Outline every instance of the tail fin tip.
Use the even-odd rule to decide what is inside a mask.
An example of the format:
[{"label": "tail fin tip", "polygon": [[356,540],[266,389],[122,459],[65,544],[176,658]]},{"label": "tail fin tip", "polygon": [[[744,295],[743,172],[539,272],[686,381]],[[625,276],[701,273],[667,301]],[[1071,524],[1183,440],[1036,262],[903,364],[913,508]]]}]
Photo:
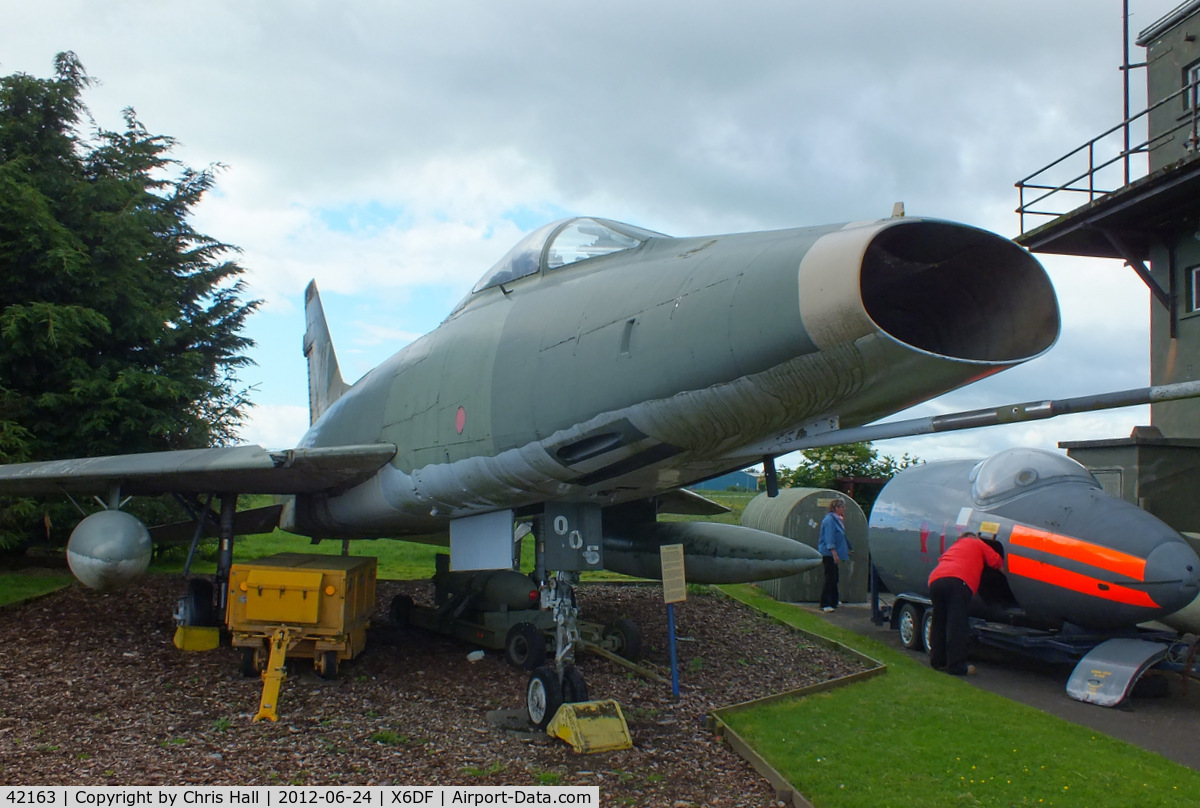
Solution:
[{"label": "tail fin tip", "polygon": [[311,280],[305,290],[306,329],[302,350],[308,362],[310,417],[310,424],[315,422],[348,388],[342,378],[315,281]]}]

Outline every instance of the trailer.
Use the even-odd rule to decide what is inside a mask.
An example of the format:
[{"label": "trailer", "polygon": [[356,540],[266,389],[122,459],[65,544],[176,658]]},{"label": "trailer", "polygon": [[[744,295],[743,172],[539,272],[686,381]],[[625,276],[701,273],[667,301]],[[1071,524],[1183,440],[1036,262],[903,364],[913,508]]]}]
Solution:
[{"label": "trailer", "polygon": [[[1172,631],[1138,627],[1116,631],[1089,631],[1067,625],[1060,629],[1043,629],[970,617],[969,625],[973,641],[982,645],[1028,656],[1048,663],[1074,665],[1066,687],[1068,695],[1077,700],[1108,707],[1117,706],[1130,696],[1148,670],[1178,673],[1186,679],[1200,675],[1196,665],[1197,638],[1191,635],[1181,636]],[[871,591],[872,620],[880,626],[885,620],[891,628],[898,631],[902,645],[910,650],[930,652],[932,613],[931,602],[927,596],[909,592],[896,594],[890,604],[883,603],[879,582],[874,580]]]},{"label": "trailer", "polygon": [[[434,607],[418,605],[408,595],[397,595],[390,605],[390,615],[394,625],[415,627],[452,637],[485,649],[503,650],[506,660],[514,667],[531,671],[542,665],[548,655],[557,654],[557,627],[552,611],[542,608],[539,586],[529,576],[513,570],[493,570],[469,572],[449,572],[447,555],[439,554],[434,578]],[[606,624],[578,620],[579,639],[587,645],[597,647],[634,662],[641,657],[642,633],[632,621],[622,618]]]},{"label": "trailer", "polygon": [[242,649],[242,674],[248,676],[263,675],[264,691],[257,719],[275,720],[279,687],[285,676],[284,662],[288,656],[312,659],[317,675],[327,679],[336,678],[341,663],[357,656],[364,650],[369,619],[374,610],[376,591],[376,558],[286,553],[231,565],[226,617],[233,647]]}]

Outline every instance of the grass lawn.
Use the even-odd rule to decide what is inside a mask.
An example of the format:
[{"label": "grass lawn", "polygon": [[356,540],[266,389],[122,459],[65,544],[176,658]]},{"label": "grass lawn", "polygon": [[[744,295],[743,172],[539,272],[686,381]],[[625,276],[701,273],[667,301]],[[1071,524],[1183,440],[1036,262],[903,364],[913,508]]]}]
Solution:
[{"label": "grass lawn", "polygon": [[[378,565],[378,577],[383,579],[406,580],[429,578],[434,572],[436,554],[449,552],[447,548],[433,545],[384,539],[371,541],[354,541],[349,543],[349,554],[355,556],[376,556]],[[342,543],[337,541],[323,541],[314,545],[306,538],[277,530],[271,533],[238,537],[234,543],[234,562],[247,561],[283,552],[335,555],[342,554]],[[203,545],[191,568],[193,574],[210,575],[216,572],[216,545],[212,541]],[[151,566],[152,572],[176,572],[181,571],[186,552],[179,548],[156,560]]]},{"label": "grass lawn", "polygon": [[69,573],[59,574],[40,574],[6,573],[0,575],[0,606],[23,601],[43,595],[69,585],[74,579]]},{"label": "grass lawn", "polygon": [[961,806],[1176,806],[1193,803],[1200,792],[1200,773],[1165,758],[938,673],[877,642],[841,630],[800,609],[776,602],[750,586],[724,587],[728,593],[796,627],[837,640],[889,665],[888,673],[865,682],[803,698],[725,715],[730,725],[818,808]]}]

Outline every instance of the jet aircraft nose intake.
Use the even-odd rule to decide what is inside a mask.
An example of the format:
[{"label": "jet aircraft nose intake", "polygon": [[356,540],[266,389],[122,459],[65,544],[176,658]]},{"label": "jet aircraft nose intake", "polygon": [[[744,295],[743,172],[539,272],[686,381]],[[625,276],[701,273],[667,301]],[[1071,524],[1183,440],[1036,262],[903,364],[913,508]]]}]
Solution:
[{"label": "jet aircraft nose intake", "polygon": [[1181,541],[1170,541],[1157,546],[1147,557],[1145,571],[1146,592],[1157,604],[1171,612],[1181,609],[1193,600],[1200,591],[1200,559],[1188,545]]}]

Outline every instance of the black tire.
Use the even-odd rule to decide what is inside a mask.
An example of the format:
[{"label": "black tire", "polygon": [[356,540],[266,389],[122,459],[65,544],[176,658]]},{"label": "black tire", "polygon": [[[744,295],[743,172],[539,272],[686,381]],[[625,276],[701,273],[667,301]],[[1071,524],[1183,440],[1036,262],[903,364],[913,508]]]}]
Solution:
[{"label": "black tire", "polygon": [[338,677],[339,661],[338,652],[334,651],[319,652],[319,656],[315,660],[317,673],[322,679],[329,680],[334,680]]},{"label": "black tire", "polygon": [[933,614],[932,609],[927,609],[923,616],[921,637],[924,650],[927,654],[931,652],[932,634]]},{"label": "black tire", "polygon": [[564,668],[562,686],[562,703],[575,703],[589,701],[588,689],[584,677],[581,671],[572,664]]},{"label": "black tire", "polygon": [[603,637],[607,646],[615,653],[630,661],[636,661],[640,659],[642,654],[642,632],[636,624],[625,618],[619,618],[605,627]]},{"label": "black tire", "polygon": [[241,672],[244,677],[252,677],[260,675],[265,665],[259,668],[259,658],[262,648],[248,647],[243,647],[242,651]]},{"label": "black tire", "polygon": [[901,607],[898,618],[898,628],[903,646],[911,650],[921,650],[923,644],[921,628],[922,624],[923,610],[919,605],[907,602]]},{"label": "black tire", "polygon": [[394,597],[390,606],[390,617],[393,625],[400,628],[406,628],[409,623],[409,617],[414,607],[414,602],[411,597],[401,594]]},{"label": "black tire", "polygon": [[191,578],[187,582],[184,596],[180,599],[176,616],[178,624],[182,626],[214,626],[214,587],[212,581],[201,578]]},{"label": "black tire", "polygon": [[541,666],[532,672],[527,684],[527,711],[530,724],[538,730],[545,730],[562,703],[562,688],[556,671],[550,666]]},{"label": "black tire", "polygon": [[544,634],[529,622],[523,622],[514,625],[510,628],[506,636],[504,649],[506,658],[509,664],[516,668],[529,671],[533,671],[544,663],[546,655],[546,643]]}]

